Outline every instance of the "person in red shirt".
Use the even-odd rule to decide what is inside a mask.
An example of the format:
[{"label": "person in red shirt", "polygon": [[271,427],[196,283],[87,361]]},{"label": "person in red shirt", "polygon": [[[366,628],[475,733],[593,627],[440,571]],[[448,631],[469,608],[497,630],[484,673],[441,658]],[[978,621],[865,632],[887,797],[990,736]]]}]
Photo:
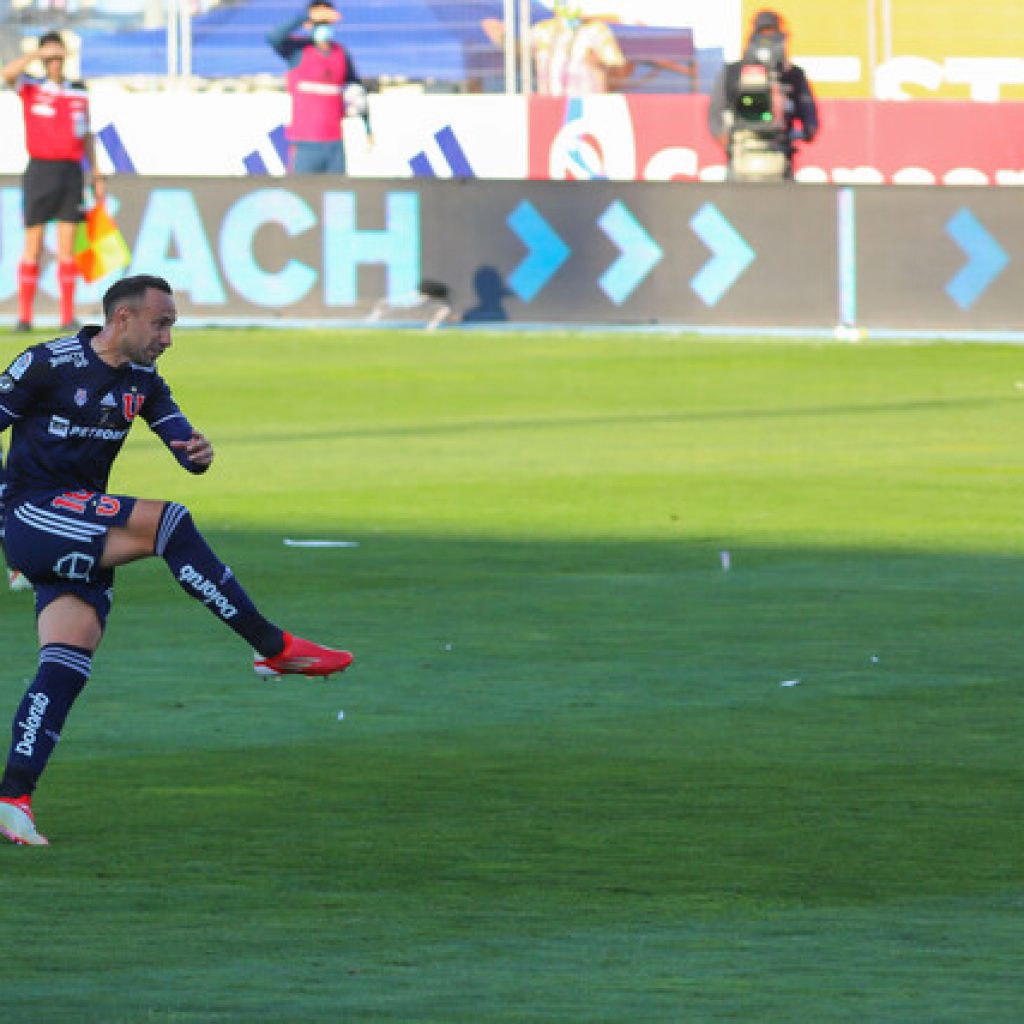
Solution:
[{"label": "person in red shirt", "polygon": [[365,89],[348,50],[333,38],[341,16],[331,0],[310,0],[306,8],[267,34],[268,44],[288,63],[287,86],[292,102],[292,117],[286,133],[290,144],[289,170],[294,173],[346,173],[347,162],[343,141],[343,119],[350,115],[359,115],[364,123],[368,145],[373,143]]},{"label": "person in red shirt", "polygon": [[[50,220],[58,223],[58,273],[61,329],[73,329],[76,273],[73,254],[76,225],[84,219],[84,185],[91,184],[97,204],[105,199],[105,182],[97,168],[94,141],[90,127],[88,98],[83,83],[67,81],[63,75],[67,51],[60,33],[48,32],[39,39],[39,48],[11,61],[0,72],[7,86],[16,90],[22,101],[29,162],[23,178],[24,248],[18,271],[18,331],[30,330],[45,227]],[[25,73],[32,62],[38,60],[45,70],[45,78],[36,78]]]}]

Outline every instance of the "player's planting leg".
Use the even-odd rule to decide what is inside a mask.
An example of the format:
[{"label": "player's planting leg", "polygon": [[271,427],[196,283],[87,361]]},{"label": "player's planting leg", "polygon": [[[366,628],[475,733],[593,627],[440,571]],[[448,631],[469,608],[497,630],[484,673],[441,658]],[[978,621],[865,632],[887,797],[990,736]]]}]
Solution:
[{"label": "player's planting leg", "polygon": [[25,845],[47,845],[47,840],[36,831],[31,807],[31,795],[55,748],[68,713],[87,682],[91,669],[91,652],[87,649],[66,644],[50,643],[41,648],[37,673],[14,716],[11,745],[5,770],[0,783],[0,833],[10,841]]},{"label": "player's planting leg", "polygon": [[196,527],[188,509],[177,503],[166,503],[160,518],[154,551],[165,560],[184,591],[207,606],[217,617],[251,645],[257,653],[256,671],[265,675],[297,674],[326,676],[343,670],[353,661],[351,653],[326,648],[287,634],[262,616],[232,572],[216,555]]}]

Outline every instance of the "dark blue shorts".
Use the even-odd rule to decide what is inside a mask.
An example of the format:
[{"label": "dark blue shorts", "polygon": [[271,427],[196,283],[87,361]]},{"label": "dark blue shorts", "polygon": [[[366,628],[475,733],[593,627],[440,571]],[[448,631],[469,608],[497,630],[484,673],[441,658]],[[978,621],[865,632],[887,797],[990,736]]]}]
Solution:
[{"label": "dark blue shorts", "polygon": [[92,606],[104,626],[112,604],[114,570],[99,566],[109,528],[126,526],[136,501],[133,497],[84,491],[37,493],[16,498],[7,506],[5,544],[9,566],[21,571],[35,587],[37,614],[60,595],[71,593]]}]

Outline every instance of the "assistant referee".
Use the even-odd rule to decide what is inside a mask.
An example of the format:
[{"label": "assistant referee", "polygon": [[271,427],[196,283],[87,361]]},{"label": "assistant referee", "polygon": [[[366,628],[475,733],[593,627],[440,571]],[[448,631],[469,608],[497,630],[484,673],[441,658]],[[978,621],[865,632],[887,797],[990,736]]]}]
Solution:
[{"label": "assistant referee", "polygon": [[[7,86],[16,90],[23,104],[26,146],[30,159],[23,178],[24,246],[18,269],[18,322],[15,330],[26,331],[32,327],[32,311],[39,278],[39,263],[46,223],[56,221],[58,225],[58,275],[61,329],[75,329],[74,307],[76,272],[73,256],[76,225],[84,219],[84,185],[89,183],[99,204],[105,197],[105,182],[97,170],[94,141],[90,126],[88,98],[83,83],[65,80],[64,71],[67,49],[59,32],[49,32],[40,37],[37,48],[7,63],[0,73]],[[37,59],[46,71],[43,79],[27,75],[26,68]]]}]

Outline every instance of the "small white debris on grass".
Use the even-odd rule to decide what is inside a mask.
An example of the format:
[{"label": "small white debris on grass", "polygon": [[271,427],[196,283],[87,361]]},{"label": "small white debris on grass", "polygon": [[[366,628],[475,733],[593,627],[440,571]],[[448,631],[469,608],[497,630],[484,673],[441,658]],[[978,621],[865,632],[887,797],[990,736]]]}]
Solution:
[{"label": "small white debris on grass", "polygon": [[347,540],[305,540],[286,538],[283,540],[284,546],[302,548],[354,548],[359,547],[359,542]]}]

